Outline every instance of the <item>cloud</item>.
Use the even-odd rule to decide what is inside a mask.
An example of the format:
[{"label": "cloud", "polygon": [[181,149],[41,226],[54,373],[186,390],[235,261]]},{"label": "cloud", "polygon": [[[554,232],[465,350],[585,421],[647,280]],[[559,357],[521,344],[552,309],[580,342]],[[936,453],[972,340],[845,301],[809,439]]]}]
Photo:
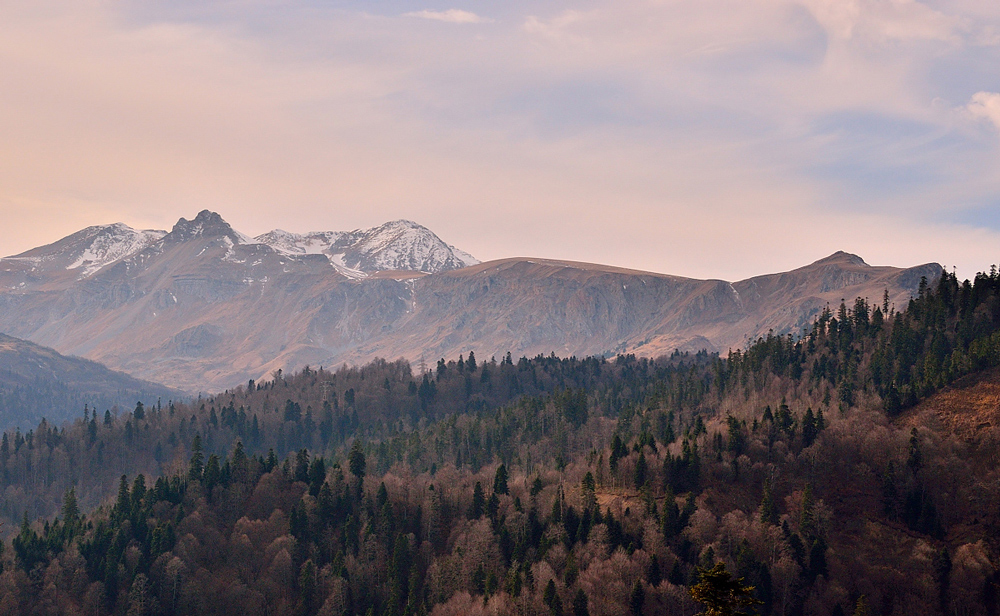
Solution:
[{"label": "cloud", "polygon": [[92,224],[120,221],[139,227],[165,227],[208,206],[252,236],[278,226],[298,231],[368,227],[394,218],[412,218],[483,260],[519,254],[593,261],[678,274],[732,279],[800,265],[841,248],[874,262],[944,261],[970,273],[994,260],[1000,221],[962,217],[962,208],[993,207],[1000,192],[1000,141],[966,129],[972,121],[998,125],[995,78],[1000,49],[981,45],[968,23],[987,33],[1000,27],[1000,4],[961,0],[841,0],[765,0],[705,0],[701,2],[593,0],[584,4],[536,0],[488,5],[491,19],[456,9],[406,14],[456,24],[495,22],[491,27],[417,27],[397,9],[383,16],[357,0],[334,3],[289,0],[275,13],[272,1],[123,3],[52,0],[57,7],[26,4],[0,22],[0,135],[0,216],[11,223],[0,229],[0,255],[20,252]]},{"label": "cloud", "polygon": [[802,0],[802,4],[810,10],[818,21],[833,36],[844,39],[859,38],[880,42],[907,40],[931,40],[956,42],[969,25],[963,20],[946,14],[914,0]]},{"label": "cloud", "polygon": [[1000,93],[981,91],[972,96],[971,100],[966,107],[967,112],[973,117],[980,120],[985,119],[992,123],[1000,131]]},{"label": "cloud", "polygon": [[404,16],[461,24],[490,23],[492,20],[478,15],[474,13],[458,9],[449,9],[444,11],[424,10],[413,12],[405,13]]},{"label": "cloud", "polygon": [[566,10],[557,16],[547,19],[534,15],[529,15],[522,26],[525,32],[543,36],[553,39],[558,39],[566,37],[570,29],[577,25],[591,20],[600,15],[596,12],[585,13],[574,10]]}]

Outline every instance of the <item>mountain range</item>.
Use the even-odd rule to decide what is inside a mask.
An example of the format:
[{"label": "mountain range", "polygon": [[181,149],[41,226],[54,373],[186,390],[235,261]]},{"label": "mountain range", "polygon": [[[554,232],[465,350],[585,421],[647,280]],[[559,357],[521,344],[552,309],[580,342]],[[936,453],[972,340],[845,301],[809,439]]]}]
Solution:
[{"label": "mountain range", "polygon": [[625,352],[653,356],[681,350],[725,351],[767,334],[800,333],[824,307],[862,296],[880,304],[884,293],[900,308],[916,293],[922,278],[935,279],[942,269],[935,263],[906,268],[868,266],[859,256],[840,252],[793,271],[733,282],[693,279],[600,265],[532,258],[512,258],[481,263],[416,223],[398,220],[367,230],[297,234],[275,230],[252,239],[234,229],[216,213],[205,210],[192,220],[180,219],[171,231],[135,230],[123,224],[90,227],[54,243],[0,260],[0,331],[189,392],[222,390],[281,368],[359,363],[378,357],[429,362],[474,351],[482,358],[506,354],[612,355]]}]

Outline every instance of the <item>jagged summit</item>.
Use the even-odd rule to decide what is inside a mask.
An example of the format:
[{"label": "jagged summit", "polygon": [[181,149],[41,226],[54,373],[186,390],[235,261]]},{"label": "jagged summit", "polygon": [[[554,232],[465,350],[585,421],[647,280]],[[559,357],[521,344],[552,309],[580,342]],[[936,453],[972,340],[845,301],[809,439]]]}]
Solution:
[{"label": "jagged summit", "polygon": [[231,225],[227,222],[217,213],[206,209],[199,212],[193,220],[189,221],[182,216],[175,225],[168,236],[171,241],[184,241],[199,237],[216,237],[227,236],[241,244],[255,243],[251,238],[234,230]]}]

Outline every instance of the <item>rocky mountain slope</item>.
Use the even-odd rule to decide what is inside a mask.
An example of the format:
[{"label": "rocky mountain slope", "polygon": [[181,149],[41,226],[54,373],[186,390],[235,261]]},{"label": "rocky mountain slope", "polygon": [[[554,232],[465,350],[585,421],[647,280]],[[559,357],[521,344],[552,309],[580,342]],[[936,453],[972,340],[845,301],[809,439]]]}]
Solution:
[{"label": "rocky mountain slope", "polygon": [[160,401],[165,405],[170,400],[178,400],[186,396],[182,392],[153,383],[139,380],[123,373],[110,370],[96,362],[76,357],[64,356],[51,349],[23,340],[0,334],[0,431],[19,426],[24,429],[34,428],[43,417],[56,424],[83,414],[83,405],[102,411],[118,406],[131,411],[139,400],[150,406]]},{"label": "rocky mountain slope", "polygon": [[824,306],[860,296],[880,301],[885,290],[899,307],[915,292],[922,276],[934,279],[941,270],[935,263],[908,269],[869,266],[858,257],[841,252],[797,270],[731,283],[719,280],[699,280],[590,264],[519,258],[480,263],[413,222],[397,221],[367,231],[293,234],[277,230],[254,239],[239,233],[215,213],[203,211],[192,221],[181,219],[169,233],[113,227],[124,239],[99,252],[90,238],[110,233],[110,227],[88,229],[48,246],[0,261],[0,331],[105,363],[113,368],[189,391],[216,391],[281,368],[363,362],[375,357],[435,360],[474,350],[481,357],[546,353],[586,355],[631,352],[646,355],[701,349],[726,351],[762,334],[800,332]]}]

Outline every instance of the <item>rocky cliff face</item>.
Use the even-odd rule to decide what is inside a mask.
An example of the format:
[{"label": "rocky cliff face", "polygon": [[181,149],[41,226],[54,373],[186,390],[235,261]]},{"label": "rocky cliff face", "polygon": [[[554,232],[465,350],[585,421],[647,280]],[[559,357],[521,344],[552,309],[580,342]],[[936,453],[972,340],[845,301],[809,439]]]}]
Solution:
[{"label": "rocky cliff face", "polygon": [[516,356],[555,352],[562,355],[664,354],[676,350],[727,350],[768,332],[797,334],[824,306],[860,296],[880,301],[885,289],[900,308],[916,290],[922,275],[934,279],[941,270],[935,263],[908,269],[868,266],[859,257],[840,253],[797,270],[735,282],[700,280],[587,264],[535,259],[508,259],[480,264],[421,226],[401,220],[366,231],[295,234],[277,231],[252,239],[238,232],[216,214],[205,211],[189,222],[182,218],[170,232],[135,231],[121,225],[88,229],[55,243],[0,261],[0,331],[105,363],[115,369],[190,391],[217,391],[282,368],[361,362],[377,357],[437,360],[473,350],[482,358],[510,352]]}]

